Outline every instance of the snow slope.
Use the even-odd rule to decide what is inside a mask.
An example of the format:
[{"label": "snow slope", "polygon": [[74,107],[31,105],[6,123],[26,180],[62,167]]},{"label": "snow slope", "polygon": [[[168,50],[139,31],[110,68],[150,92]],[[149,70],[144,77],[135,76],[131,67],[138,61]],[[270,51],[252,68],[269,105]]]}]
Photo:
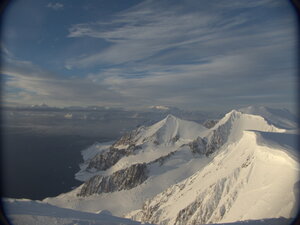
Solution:
[{"label": "snow slope", "polygon": [[128,219],[115,217],[111,215],[107,212],[101,212],[98,214],[94,214],[56,207],[39,201],[34,201],[26,199],[4,199],[5,212],[9,220],[15,225],[51,225],[55,224],[64,225],[68,225],[72,224],[83,225],[89,224],[90,225],[137,225],[142,223],[133,221]]},{"label": "snow slope", "polygon": [[290,116],[284,117],[284,112],[272,114],[272,110],[249,108],[245,110],[233,110],[225,115],[221,120],[211,128],[207,129],[196,123],[182,120],[171,115],[159,122],[149,127],[141,127],[124,136],[115,143],[97,144],[83,152],[83,157],[86,161],[81,166],[81,171],[75,175],[86,183],[68,193],[62,194],[54,198],[48,198],[42,201],[61,207],[93,213],[103,210],[108,210],[114,215],[157,224],[219,223],[258,219],[285,217],[289,218],[295,215],[297,205],[295,194],[298,190],[299,170],[298,156],[295,150],[297,135],[296,128]]},{"label": "snow slope", "polygon": [[[43,203],[39,201],[34,201],[26,199],[5,199],[4,202],[6,213],[10,222],[15,225],[51,225],[55,224],[62,225],[68,225],[72,224],[81,225],[126,225],[137,225],[142,223],[122,218],[112,216],[108,211],[102,211],[97,214],[87,213],[68,209],[60,208]],[[257,220],[253,220],[241,221],[233,223],[219,224],[222,225],[245,225],[243,224],[252,225],[286,225],[291,224],[292,220],[281,218],[273,219]]]},{"label": "snow slope", "polygon": [[[295,216],[297,207],[296,197],[294,191],[294,187],[299,178],[299,164],[283,150],[284,147],[279,148],[269,147],[260,136],[260,132],[250,131],[244,131],[242,136],[239,141],[228,146],[222,149],[216,157],[204,168],[185,180],[169,188],[155,197],[149,200],[143,205],[143,209],[131,213],[127,216],[137,220],[159,224],[179,224],[208,223],[231,222],[243,220],[284,217],[289,218]],[[259,136],[260,142],[257,142]],[[260,145],[264,143],[267,145]]]}]

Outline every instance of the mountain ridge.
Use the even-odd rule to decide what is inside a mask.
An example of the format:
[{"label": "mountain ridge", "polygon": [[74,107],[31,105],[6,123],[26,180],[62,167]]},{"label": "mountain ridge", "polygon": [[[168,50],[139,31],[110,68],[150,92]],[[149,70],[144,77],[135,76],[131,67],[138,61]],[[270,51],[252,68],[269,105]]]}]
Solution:
[{"label": "mountain ridge", "polygon": [[[290,217],[295,214],[294,184],[298,178],[299,167],[295,152],[291,151],[296,145],[291,143],[297,136],[293,122],[284,117],[281,121],[285,121],[285,128],[278,127],[258,113],[252,114],[238,110],[232,110],[209,129],[194,122],[185,121],[170,115],[158,122],[148,127],[143,126],[125,135],[116,142],[108,144],[97,144],[82,153],[86,161],[81,167],[81,171],[75,175],[86,183],[69,193],[63,194],[55,198],[48,198],[43,201],[56,205],[91,212],[102,210],[109,210],[114,215],[126,217],[144,222],[163,224],[192,224],[197,221],[202,223],[231,222],[247,219],[257,219],[283,216]],[[280,181],[285,184],[284,189],[289,197],[285,199],[287,207],[283,210],[279,211],[276,195],[280,196],[282,192],[275,186],[281,183],[263,178],[275,176],[271,171],[286,171],[291,179],[286,181],[284,176],[280,175]],[[253,205],[256,200],[259,204],[267,204],[270,209],[263,213],[253,210],[246,216],[243,212],[245,204]],[[262,196],[268,196],[265,203],[256,197],[248,198],[246,194],[252,189]],[[191,200],[181,207],[171,199],[180,199],[180,196],[193,196],[184,198]],[[106,166],[100,166],[105,162],[114,162]],[[259,186],[261,182],[265,182],[267,186]],[[191,184],[198,181],[198,187]],[[88,166],[92,162],[97,166]],[[262,193],[258,190],[268,190]],[[184,203],[183,199],[178,202]]]}]

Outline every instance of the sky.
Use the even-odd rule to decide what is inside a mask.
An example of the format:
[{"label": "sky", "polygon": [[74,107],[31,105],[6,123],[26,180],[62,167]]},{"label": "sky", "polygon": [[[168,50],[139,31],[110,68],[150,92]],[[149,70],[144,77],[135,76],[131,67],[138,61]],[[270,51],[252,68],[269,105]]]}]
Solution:
[{"label": "sky", "polygon": [[244,107],[250,105],[264,105],[274,107],[295,109],[297,88],[296,63],[296,20],[294,10],[289,1],[269,0],[213,0],[209,1],[203,0],[88,0],[57,1],[33,0],[14,0],[6,9],[3,16],[0,45],[1,55],[2,103],[7,104],[38,104],[45,103],[52,106],[86,106],[91,105],[129,108],[145,108],[155,105],[164,105],[193,110],[220,110]]}]

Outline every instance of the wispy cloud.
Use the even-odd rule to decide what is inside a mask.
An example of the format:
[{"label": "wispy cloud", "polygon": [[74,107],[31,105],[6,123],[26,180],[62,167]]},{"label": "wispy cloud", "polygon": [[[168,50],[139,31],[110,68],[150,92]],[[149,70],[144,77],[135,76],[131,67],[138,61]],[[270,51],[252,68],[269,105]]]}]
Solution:
[{"label": "wispy cloud", "polygon": [[[122,13],[115,15],[111,21],[76,24],[70,28],[68,37],[75,38],[82,38],[87,37],[98,38],[106,41],[111,44],[104,50],[98,53],[83,57],[78,57],[70,59],[66,62],[66,66],[71,67],[85,68],[97,65],[109,64],[113,65],[136,62],[142,62],[154,58],[158,59],[163,58],[167,63],[167,58],[172,61],[181,57],[184,58],[188,55],[190,61],[200,60],[204,58],[211,58],[226,54],[231,54],[232,51],[246,51],[249,47],[254,48],[258,48],[264,45],[270,45],[269,42],[280,41],[281,37],[273,33],[279,28],[274,26],[276,23],[261,21],[259,27],[253,14],[241,12],[237,13],[233,11],[242,8],[242,5],[237,1],[231,1],[230,7],[226,4],[215,5],[219,7],[194,10],[184,10],[177,6],[171,6],[165,7],[162,3],[161,7],[156,1],[146,1]],[[262,1],[258,4],[248,3],[243,4],[243,7],[254,7],[269,5],[271,1]],[[289,32],[283,32],[279,30],[287,38]],[[279,29],[291,29],[283,26]]]},{"label": "wispy cloud", "polygon": [[104,46],[101,51],[91,53],[86,49],[82,48],[79,55],[66,59],[64,63],[65,68],[75,73],[83,73],[80,78],[63,76],[43,69],[31,62],[14,59],[7,60],[3,73],[8,76],[7,83],[9,88],[18,88],[22,90],[22,95],[18,95],[19,99],[25,98],[37,99],[40,95],[59,104],[99,104],[130,107],[156,105],[171,105],[192,108],[226,106],[231,107],[245,101],[249,104],[271,102],[275,104],[291,103],[294,99],[295,67],[295,49],[296,43],[292,17],[285,14],[280,10],[283,3],[276,1],[268,0],[245,2],[241,4],[239,0],[217,1],[197,1],[191,0],[183,2],[179,1],[174,4],[167,0],[158,1],[146,0],[126,10],[113,15],[100,21],[94,21],[72,25],[69,29],[68,38],[89,40],[92,38]]},{"label": "wispy cloud", "polygon": [[111,90],[106,86],[102,84],[96,83],[92,80],[88,78],[65,77],[50,71],[44,69],[28,61],[24,61],[13,58],[6,58],[5,63],[1,70],[2,77],[4,82],[4,96],[5,100],[19,103],[30,102],[38,103],[47,100],[48,103],[56,105],[81,105],[102,104],[106,105],[119,106],[119,102],[123,97],[115,91]]},{"label": "wispy cloud", "polygon": [[102,63],[117,64],[143,60],[167,50],[193,43],[196,43],[211,38],[211,34],[199,35],[199,30],[203,29],[200,33],[205,33],[205,24],[215,20],[215,16],[191,14],[189,15],[178,15],[173,11],[157,11],[153,9],[147,9],[147,11],[138,11],[128,12],[118,15],[116,19],[109,23],[77,24],[70,28],[69,37],[83,37],[85,36],[104,39],[112,45],[102,52],[80,59],[72,60],[66,63],[80,67],[84,67]]},{"label": "wispy cloud", "polygon": [[2,56],[11,57],[13,57],[13,53],[7,49],[5,45],[1,42],[0,43],[0,52]]},{"label": "wispy cloud", "polygon": [[49,3],[45,6],[54,10],[60,10],[64,8],[64,5],[62,3],[56,2],[55,3],[51,2]]}]

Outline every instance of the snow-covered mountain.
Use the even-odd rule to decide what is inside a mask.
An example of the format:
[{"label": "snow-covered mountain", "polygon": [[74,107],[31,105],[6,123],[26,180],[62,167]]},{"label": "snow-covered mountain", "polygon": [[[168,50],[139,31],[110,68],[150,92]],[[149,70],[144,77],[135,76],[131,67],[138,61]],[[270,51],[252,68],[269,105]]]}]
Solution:
[{"label": "snow-covered mountain", "polygon": [[225,149],[218,154],[210,164],[187,179],[172,186],[163,192],[146,202],[141,209],[129,214],[132,219],[154,223],[165,224],[186,224],[224,222],[231,222],[250,219],[258,219],[283,216],[288,218],[292,216],[297,212],[295,206],[296,198],[294,190],[298,177],[299,168],[297,163],[285,152],[265,146],[261,146],[257,145],[257,136],[261,137],[260,132],[246,131],[238,143]]},{"label": "snow-covered mountain", "polygon": [[[142,223],[123,218],[112,216],[110,212],[104,210],[97,213],[89,213],[85,212],[77,211],[70,209],[62,208],[38,201],[36,201],[25,199],[4,199],[5,213],[9,220],[9,222],[15,225],[51,225],[55,224],[64,225],[88,225],[138,225]],[[286,225],[291,224],[292,220],[280,217],[282,218],[276,218],[260,220],[254,220],[240,221],[232,223],[218,223],[218,225]],[[1,221],[4,224],[8,224],[8,222],[4,222],[2,217]]]},{"label": "snow-covered mountain", "polygon": [[77,180],[85,181],[82,185],[68,193],[62,194],[54,198],[47,198],[42,201],[56,206],[85,212],[96,213],[102,210],[109,210],[114,216],[125,217],[135,220],[157,224],[188,224],[232,222],[246,220],[284,217],[289,218],[295,216],[297,209],[297,204],[296,200],[299,187],[299,164],[296,150],[297,130],[295,118],[285,111],[276,110],[260,107],[250,107],[238,110],[232,110],[217,122],[211,122],[207,128],[197,123],[183,120],[171,115],[160,121],[148,127],[142,126],[125,135],[115,142],[105,143],[97,143],[82,152],[84,162],[80,166],[80,170],[75,176]]},{"label": "snow-covered mountain", "polygon": [[150,163],[161,158],[165,157],[174,152],[181,146],[188,144],[200,136],[202,137],[209,133],[207,129],[201,125],[194,122],[186,121],[177,118],[169,114],[165,119],[149,127],[145,127],[143,126],[125,135],[119,140],[112,144],[97,145],[87,150],[83,153],[85,162],[81,167],[81,171],[76,174],[76,179],[84,181],[97,174],[102,175],[110,175],[118,170],[125,169],[134,164]]},{"label": "snow-covered mountain", "polygon": [[[170,187],[153,198],[146,201],[141,209],[130,213],[126,216],[136,220],[158,224],[190,224],[222,222],[231,222],[252,219],[259,219],[284,216],[288,218],[296,215],[297,211],[296,201],[299,185],[299,166],[295,149],[296,134],[273,126],[261,116],[232,111],[226,115],[220,122],[216,124],[213,131],[208,137],[212,137],[218,133],[225,144],[219,148],[218,152],[211,162],[202,169],[186,179]],[[285,142],[288,138],[289,145]],[[222,132],[214,132],[218,130]]]},{"label": "snow-covered mountain", "polygon": [[212,159],[203,154],[201,154],[192,149],[191,143],[198,138],[202,138],[208,134],[209,130],[201,125],[194,122],[185,121],[170,115],[161,121],[149,127],[141,127],[125,135],[119,140],[114,143],[95,144],[83,152],[83,156],[85,161],[81,166],[81,170],[76,174],[76,178],[85,181],[85,183],[73,191],[54,198],[47,199],[44,201],[54,204],[65,207],[93,212],[99,211],[104,207],[115,215],[122,216],[141,207],[146,199],[153,197],[170,186],[190,176],[207,164]]},{"label": "snow-covered mountain", "polygon": [[295,193],[298,181],[299,167],[295,150],[297,135],[295,123],[289,113],[286,117],[284,111],[275,111],[265,108],[249,108],[231,111],[209,129],[197,123],[182,120],[171,115],[149,127],[141,127],[125,135],[119,140],[113,143],[95,144],[83,152],[83,157],[85,161],[81,166],[81,170],[76,174],[76,178],[86,182],[70,193],[63,194],[55,198],[48,198],[43,201],[59,206],[91,212],[96,212],[100,210],[109,210],[113,215],[126,217],[135,220],[157,224],[184,224],[230,222],[251,219],[257,219],[279,217],[291,217],[295,215],[297,207]]}]

